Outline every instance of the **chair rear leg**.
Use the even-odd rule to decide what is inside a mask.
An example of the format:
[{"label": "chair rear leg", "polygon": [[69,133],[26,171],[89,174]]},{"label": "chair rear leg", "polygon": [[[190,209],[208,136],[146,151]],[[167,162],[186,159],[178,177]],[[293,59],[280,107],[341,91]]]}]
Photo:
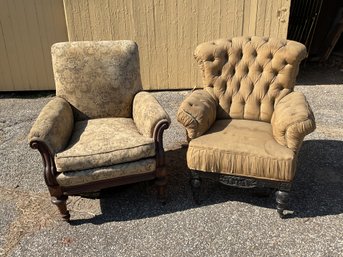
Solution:
[{"label": "chair rear leg", "polygon": [[191,170],[191,182],[190,180],[191,186],[193,197],[194,202],[198,205],[202,204],[201,203],[200,199],[201,185],[201,181],[202,183],[199,173],[197,171]]},{"label": "chair rear leg", "polygon": [[167,193],[166,187],[167,183],[167,179],[165,167],[164,166],[162,167],[158,167],[157,170],[157,176],[155,182],[155,184],[157,188],[157,193],[159,201],[163,204],[165,204],[166,203]]}]

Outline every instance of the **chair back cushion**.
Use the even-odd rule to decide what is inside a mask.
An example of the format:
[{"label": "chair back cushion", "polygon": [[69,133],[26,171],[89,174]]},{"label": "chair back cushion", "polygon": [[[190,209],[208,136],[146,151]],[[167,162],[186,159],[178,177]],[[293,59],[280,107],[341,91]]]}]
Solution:
[{"label": "chair back cushion", "polygon": [[254,120],[261,121],[270,122],[274,109],[275,104],[286,95],[293,91],[294,85],[300,62],[305,58],[307,54],[305,46],[300,43],[293,41],[253,36],[255,37],[238,37],[230,39],[221,39],[200,44],[196,49],[194,55],[199,64],[203,74],[203,82],[205,90],[209,92],[218,102],[217,119],[226,119],[230,118]]},{"label": "chair back cushion", "polygon": [[73,109],[76,120],[82,120],[94,118],[113,117],[125,117],[127,118],[132,116],[132,104],[134,95],[142,89],[139,67],[139,57],[137,44],[133,41],[123,40],[121,41],[99,41],[95,42],[91,41],[69,42],[57,43],[52,46],[52,58],[56,89],[56,95],[62,97],[70,103]]}]

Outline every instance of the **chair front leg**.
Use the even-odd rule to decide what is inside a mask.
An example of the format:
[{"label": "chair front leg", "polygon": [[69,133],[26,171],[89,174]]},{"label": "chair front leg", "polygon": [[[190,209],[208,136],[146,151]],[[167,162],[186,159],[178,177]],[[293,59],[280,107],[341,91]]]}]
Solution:
[{"label": "chair front leg", "polygon": [[59,186],[48,186],[49,191],[51,196],[51,202],[56,205],[59,210],[61,216],[63,220],[69,222],[70,220],[70,214],[67,208],[67,204],[66,204],[68,197],[67,195],[64,195]]},{"label": "chair front leg", "polygon": [[31,148],[36,149],[40,152],[43,160],[44,170],[44,178],[50,194],[52,203],[56,205],[58,208],[63,220],[68,222],[70,219],[70,215],[67,209],[66,203],[68,196],[63,194],[61,187],[57,184],[55,173],[56,175],[56,170],[54,161],[53,156],[50,151],[46,144],[42,142],[35,141],[30,143]]},{"label": "chair front leg", "polygon": [[167,173],[165,165],[165,155],[163,145],[163,136],[164,130],[168,128],[170,123],[166,120],[160,120],[155,127],[153,135],[155,143],[156,155],[156,178],[155,183],[157,187],[157,191],[159,200],[164,204],[166,203],[167,193],[166,194],[167,177]]},{"label": "chair front leg", "polygon": [[278,214],[279,214],[280,218],[285,218],[284,211],[286,209],[287,209],[289,201],[289,191],[285,191],[279,190],[275,192],[277,206],[276,206]]}]

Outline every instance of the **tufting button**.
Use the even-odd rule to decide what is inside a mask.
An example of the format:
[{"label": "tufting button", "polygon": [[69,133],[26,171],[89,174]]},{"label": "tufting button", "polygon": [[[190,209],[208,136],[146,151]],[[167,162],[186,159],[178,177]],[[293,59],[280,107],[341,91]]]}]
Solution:
[{"label": "tufting button", "polygon": [[225,62],[229,61],[228,60],[228,53],[226,52],[225,51],[224,56]]},{"label": "tufting button", "polygon": [[209,56],[207,59],[207,61],[214,62],[215,58],[214,56]]}]

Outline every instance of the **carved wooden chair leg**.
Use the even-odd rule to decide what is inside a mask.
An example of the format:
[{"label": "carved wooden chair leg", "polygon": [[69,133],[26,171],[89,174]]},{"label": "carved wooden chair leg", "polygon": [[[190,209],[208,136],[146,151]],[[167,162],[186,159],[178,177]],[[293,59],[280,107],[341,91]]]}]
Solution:
[{"label": "carved wooden chair leg", "polygon": [[59,187],[48,187],[51,195],[51,199],[52,203],[56,205],[58,208],[60,213],[63,220],[69,222],[70,220],[70,214],[68,210],[67,211],[67,206],[66,204],[68,197],[67,195],[63,195],[63,194]]},{"label": "carved wooden chair leg", "polygon": [[167,199],[166,194],[166,179],[158,179],[156,180],[157,192],[159,201],[163,204],[166,204],[166,197]]},{"label": "carved wooden chair leg", "polygon": [[68,196],[63,195],[59,197],[52,197],[51,202],[57,206],[59,210],[63,220],[65,221],[69,221],[70,219],[70,214],[68,210],[67,209],[66,202],[68,198]]},{"label": "carved wooden chair leg", "polygon": [[284,211],[287,208],[289,200],[289,192],[285,191],[278,190],[277,192],[276,190],[275,197],[276,195],[277,211],[278,213],[281,218],[285,218]]},{"label": "carved wooden chair leg", "polygon": [[163,204],[166,204],[166,200],[167,196],[166,190],[167,180],[165,167],[159,167],[157,171],[157,177],[155,181],[155,185],[157,186],[157,192],[159,201]]},{"label": "carved wooden chair leg", "polygon": [[202,183],[200,176],[198,172],[192,170],[191,173],[191,182],[190,180],[191,186],[193,197],[194,202],[199,205],[201,204],[200,198],[201,186],[201,181]]}]

